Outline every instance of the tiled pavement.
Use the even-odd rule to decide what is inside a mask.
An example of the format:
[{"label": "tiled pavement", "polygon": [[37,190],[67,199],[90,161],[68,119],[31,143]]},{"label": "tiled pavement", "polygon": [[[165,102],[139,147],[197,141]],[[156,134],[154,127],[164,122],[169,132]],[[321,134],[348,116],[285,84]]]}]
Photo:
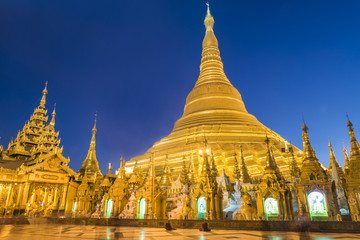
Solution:
[{"label": "tiled pavement", "polygon": [[158,239],[162,240],[183,239],[213,240],[228,239],[255,240],[260,239],[285,240],[289,240],[308,239],[317,240],[360,239],[360,234],[352,234],[348,233],[344,234],[328,233],[311,233],[309,237],[300,236],[299,233],[289,232],[271,232],[251,231],[229,230],[213,230],[210,232],[204,232],[194,229],[179,229],[172,231],[166,231],[165,229],[155,228],[118,227],[94,226],[66,225],[2,225],[0,228],[0,239],[3,240],[11,239],[22,240],[72,239],[102,239],[106,240],[121,239],[130,239],[149,240]]}]

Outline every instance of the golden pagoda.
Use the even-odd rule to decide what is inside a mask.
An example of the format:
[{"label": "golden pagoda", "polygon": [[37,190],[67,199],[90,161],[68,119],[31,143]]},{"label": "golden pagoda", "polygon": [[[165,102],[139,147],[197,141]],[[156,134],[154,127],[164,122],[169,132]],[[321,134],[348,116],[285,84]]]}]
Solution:
[{"label": "golden pagoda", "polygon": [[176,122],[172,131],[169,135],[157,142],[143,155],[135,157],[126,163],[127,168],[133,168],[137,160],[137,167],[145,171],[152,149],[156,153],[155,164],[156,170],[160,172],[163,168],[167,153],[169,158],[167,163],[172,172],[173,176],[177,176],[182,170],[184,156],[188,159],[192,158],[195,174],[200,175],[203,161],[198,152],[206,138],[213,153],[214,160],[220,172],[224,167],[226,172],[229,176],[233,172],[234,162],[233,146],[242,144],[244,161],[251,177],[258,177],[263,175],[266,164],[266,146],[263,140],[266,134],[271,140],[275,161],[286,180],[290,178],[290,151],[294,152],[297,162],[301,162],[301,151],[289,143],[279,135],[259,122],[256,117],[248,113],[238,90],[229,81],[224,72],[217,40],[213,30],[214,20],[208,7],[204,23],[206,30],[202,45],[203,49],[200,67],[200,74],[194,87],[187,97],[183,115]]},{"label": "golden pagoda", "polygon": [[13,162],[19,164],[23,162],[29,162],[37,158],[41,154],[47,153],[53,150],[58,147],[60,143],[60,139],[58,139],[59,133],[55,131],[55,118],[56,114],[55,110],[55,106],[52,114],[52,118],[49,124],[45,124],[48,120],[47,111],[45,108],[47,91],[47,81],[45,87],[42,93],[42,97],[39,105],[34,111],[30,118],[30,120],[26,122],[22,130],[18,132],[17,137],[9,143],[8,147],[2,154],[2,160],[7,161]]},{"label": "golden pagoda", "polygon": [[94,125],[92,131],[92,137],[90,142],[90,146],[86,157],[82,164],[82,165],[78,173],[81,178],[85,175],[85,171],[87,173],[87,177],[90,179],[94,180],[98,177],[102,177],[103,176],[99,168],[98,159],[97,161],[96,154],[96,148],[95,150],[96,144],[96,137],[97,127],[96,129],[97,113],[95,116],[95,120]]}]

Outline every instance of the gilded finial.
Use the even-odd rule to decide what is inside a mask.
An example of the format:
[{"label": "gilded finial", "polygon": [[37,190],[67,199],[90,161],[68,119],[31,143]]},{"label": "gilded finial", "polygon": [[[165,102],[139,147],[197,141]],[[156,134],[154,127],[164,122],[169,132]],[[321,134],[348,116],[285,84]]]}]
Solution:
[{"label": "gilded finial", "polygon": [[209,3],[209,2],[206,3],[207,7],[207,14],[204,21],[204,24],[206,28],[206,31],[213,31],[213,26],[215,21],[210,12]]},{"label": "gilded finial", "polygon": [[302,119],[303,123],[302,130],[305,132],[307,132],[308,128],[305,122],[304,117],[302,112]]},{"label": "gilded finial", "polygon": [[346,111],[346,116],[348,121],[347,124],[348,127],[351,127],[352,125],[351,121],[350,120],[347,112]]},{"label": "gilded finial", "polygon": [[56,103],[54,103],[54,108],[52,114],[53,116],[56,115]]},{"label": "gilded finial", "polygon": [[210,15],[211,17],[209,6],[209,2],[206,2],[207,8],[207,15],[209,16]]},{"label": "gilded finial", "polygon": [[46,92],[47,94],[47,89],[48,81],[45,82],[45,87],[43,91],[43,93]]},{"label": "gilded finial", "polygon": [[97,129],[96,126],[97,122],[97,118],[98,114],[96,110],[96,112],[94,116],[95,116],[94,125],[92,131],[96,133]]},{"label": "gilded finial", "polygon": [[56,103],[54,103],[54,108],[52,114],[52,118],[50,122],[50,125],[54,127],[55,126],[55,122],[56,110],[55,112],[56,107]]},{"label": "gilded finial", "polygon": [[47,92],[48,94],[47,87],[48,82],[46,81],[44,90],[42,91],[43,95],[40,102],[40,106],[43,108],[45,108],[46,98]]}]

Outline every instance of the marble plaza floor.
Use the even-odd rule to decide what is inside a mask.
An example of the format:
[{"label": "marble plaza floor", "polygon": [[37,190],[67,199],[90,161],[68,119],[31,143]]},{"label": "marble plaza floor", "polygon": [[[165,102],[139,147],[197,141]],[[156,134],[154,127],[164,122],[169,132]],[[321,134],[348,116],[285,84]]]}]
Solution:
[{"label": "marble plaza floor", "polygon": [[68,225],[52,225],[47,224],[43,225],[0,225],[0,240],[11,239],[28,240],[63,239],[102,239],[106,240],[119,239],[137,239],[141,240],[154,239],[164,240],[181,239],[194,239],[203,240],[207,239],[211,240],[230,239],[252,240],[259,239],[285,240],[311,239],[315,240],[360,239],[360,234],[353,234],[347,233],[343,234],[329,233],[312,233],[308,236],[300,236],[299,233],[291,232],[270,232],[252,231],[230,230],[213,230],[210,232],[204,232],[194,229],[179,229],[172,231],[166,231],[165,229],[155,228],[120,227],[94,226]]}]

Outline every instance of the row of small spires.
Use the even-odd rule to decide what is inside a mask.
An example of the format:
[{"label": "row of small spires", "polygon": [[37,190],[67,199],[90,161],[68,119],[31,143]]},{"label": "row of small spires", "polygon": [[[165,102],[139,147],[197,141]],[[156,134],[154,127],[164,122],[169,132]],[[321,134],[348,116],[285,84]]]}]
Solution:
[{"label": "row of small spires", "polygon": [[[310,144],[309,139],[307,133],[308,128],[304,121],[302,129],[304,133],[303,132],[304,152],[304,156],[310,157],[314,157],[316,158],[315,152]],[[354,132],[352,128],[352,124],[347,114],[346,114],[348,121],[347,125],[349,129],[352,145],[351,155],[356,154],[360,154],[360,150],[359,145],[356,140]],[[40,106],[36,109],[39,109],[44,110],[45,108],[46,96],[48,92],[47,89],[47,83],[46,81],[45,87],[43,91],[43,95],[40,102]],[[95,134],[97,130],[96,128],[97,112],[95,115],[95,121],[93,129],[92,128],[93,135],[91,143],[95,148]],[[52,115],[52,118],[49,124],[53,128],[55,124],[55,118],[56,114],[55,109],[56,105],[55,103],[54,108]],[[345,160],[345,169],[348,168],[349,158],[346,150],[345,147],[343,148]],[[267,144],[268,148],[268,152],[270,151],[269,146],[269,139],[266,135],[266,139],[265,141]],[[273,167],[274,162],[268,162],[269,167]],[[332,152],[332,150],[330,142],[329,143],[330,152]],[[29,125],[28,121],[25,125]],[[242,154],[242,146],[241,148],[241,156]],[[331,161],[330,164],[329,168],[331,168]],[[13,138],[11,142],[12,144],[13,142]],[[19,130],[18,137],[20,132]],[[36,111],[37,110],[35,110],[34,115]],[[205,143],[206,145],[206,140]],[[236,158],[235,159],[237,162]]]}]

